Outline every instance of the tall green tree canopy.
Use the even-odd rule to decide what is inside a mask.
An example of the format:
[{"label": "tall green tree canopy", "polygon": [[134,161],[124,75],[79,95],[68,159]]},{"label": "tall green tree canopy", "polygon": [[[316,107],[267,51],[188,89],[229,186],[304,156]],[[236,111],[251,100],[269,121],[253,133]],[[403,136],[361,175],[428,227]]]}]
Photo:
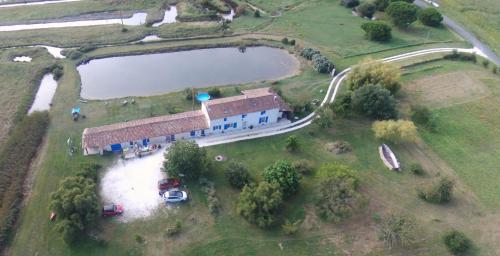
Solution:
[{"label": "tall green tree canopy", "polygon": [[283,202],[281,189],[280,189],[278,184],[275,183],[271,184],[267,182],[260,182],[257,186],[249,185],[245,186],[240,194],[237,206],[237,212],[251,223],[255,224],[260,227],[263,228],[270,226],[275,223],[276,217],[275,216]]},{"label": "tall green tree canopy", "polygon": [[396,107],[396,102],[389,90],[383,88],[379,85],[366,85],[354,91],[352,98],[352,105],[354,110],[369,117],[377,119],[393,119],[397,117],[398,113]]},{"label": "tall green tree canopy", "polygon": [[391,30],[392,30],[390,26],[384,22],[380,21],[369,21],[371,22],[366,22],[361,25],[361,30],[362,28],[365,32],[366,37],[370,40],[375,41],[385,42],[390,40],[392,37]]},{"label": "tall green tree canopy", "polygon": [[300,177],[294,166],[290,162],[282,161],[278,161],[273,164],[265,168],[263,175],[266,182],[278,184],[283,193],[283,196],[286,197],[290,196],[298,191],[300,184]]},{"label": "tall green tree canopy", "polygon": [[399,80],[400,80],[401,72],[399,67],[393,64],[380,62],[372,59],[365,59],[353,68],[349,73],[346,79],[347,84],[350,90],[354,91],[355,90],[369,84],[378,84],[388,90],[394,95],[401,87]]},{"label": "tall green tree canopy", "polygon": [[210,164],[207,154],[206,149],[199,147],[194,141],[182,140],[174,143],[165,154],[164,169],[170,177],[180,177],[182,176],[189,180],[194,180],[199,179],[200,175],[208,171]]},{"label": "tall green tree canopy", "polygon": [[387,7],[386,12],[389,16],[395,25],[399,27],[407,27],[417,20],[418,7],[413,4],[402,1],[398,1],[392,3]]},{"label": "tall green tree canopy", "polygon": [[435,8],[425,8],[427,9],[423,9],[419,10],[418,15],[419,20],[425,25],[430,26],[436,27],[440,25],[443,19],[443,17],[439,11]]}]

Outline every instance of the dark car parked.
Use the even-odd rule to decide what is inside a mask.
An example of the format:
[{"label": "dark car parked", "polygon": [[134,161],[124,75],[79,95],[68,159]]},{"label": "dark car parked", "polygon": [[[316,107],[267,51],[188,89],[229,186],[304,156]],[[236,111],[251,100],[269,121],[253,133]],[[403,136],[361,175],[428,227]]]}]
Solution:
[{"label": "dark car parked", "polygon": [[109,205],[104,205],[102,211],[102,216],[106,217],[109,216],[114,216],[121,215],[124,211],[123,207],[121,205],[111,204],[107,204]]},{"label": "dark car parked", "polygon": [[170,189],[177,188],[180,186],[180,182],[178,179],[172,178],[166,178],[168,179],[163,179],[159,181],[158,182],[158,189],[161,191],[169,190]]}]

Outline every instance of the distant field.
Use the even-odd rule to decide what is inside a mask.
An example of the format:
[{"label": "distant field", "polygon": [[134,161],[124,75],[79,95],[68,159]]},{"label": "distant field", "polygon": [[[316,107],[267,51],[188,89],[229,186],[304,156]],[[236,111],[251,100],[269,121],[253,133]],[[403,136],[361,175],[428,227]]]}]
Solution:
[{"label": "distant field", "polygon": [[[32,97],[36,92],[35,88],[38,88],[37,79],[41,79],[41,70],[47,67],[52,63],[51,58],[45,50],[39,49],[37,50],[33,49],[25,50],[8,50],[0,51],[0,96],[0,120],[2,120],[0,126],[0,143],[2,142],[10,128],[16,115],[23,115],[28,109]],[[12,56],[21,56],[28,55],[33,57],[33,62],[29,63],[12,62]]]},{"label": "distant field", "polygon": [[[428,103],[437,117],[438,132],[432,133],[421,129],[421,134],[426,143],[456,171],[458,175],[475,193],[484,204],[493,209],[500,209],[500,192],[498,188],[500,159],[496,156],[500,153],[500,140],[498,136],[500,132],[500,113],[496,110],[500,102],[500,77],[493,75],[477,65],[475,67],[465,63],[441,61],[429,64],[426,66],[441,66],[431,72],[417,72],[404,79],[418,79],[413,83],[409,84],[410,96],[415,88],[415,84],[423,84],[420,88],[424,94],[423,103]],[[455,81],[455,85],[450,87],[446,90],[442,90],[449,82],[440,81],[438,76],[431,76],[432,73],[438,72],[445,75],[450,74],[456,74],[453,70],[459,70],[464,77],[461,81]],[[426,94],[432,95],[434,93],[439,94],[439,100],[429,98]],[[467,86],[467,94],[462,94],[463,86]],[[468,69],[473,71],[463,72]]]},{"label": "distant field", "polygon": [[457,21],[469,29],[481,39],[487,43],[497,54],[500,54],[500,1],[496,0],[440,0],[440,9],[451,18]]}]

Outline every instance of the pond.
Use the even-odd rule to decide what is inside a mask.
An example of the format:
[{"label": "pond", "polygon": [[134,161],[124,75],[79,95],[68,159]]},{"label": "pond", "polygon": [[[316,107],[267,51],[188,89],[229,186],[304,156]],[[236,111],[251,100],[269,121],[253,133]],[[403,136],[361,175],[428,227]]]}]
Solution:
[{"label": "pond", "polygon": [[28,112],[28,115],[35,111],[42,111],[49,110],[52,100],[57,88],[57,81],[55,81],[53,74],[49,73],[42,78],[41,83],[35,97],[35,99],[31,107]]},{"label": "pond", "polygon": [[249,47],[243,52],[235,48],[215,48],[155,54],[106,58],[93,60],[77,67],[81,77],[81,97],[85,99],[103,99],[118,98],[130,96],[147,96],[158,95],[178,91],[193,87],[197,88],[240,84],[260,81],[281,79],[296,74],[300,66],[299,61],[285,50],[268,47]]}]

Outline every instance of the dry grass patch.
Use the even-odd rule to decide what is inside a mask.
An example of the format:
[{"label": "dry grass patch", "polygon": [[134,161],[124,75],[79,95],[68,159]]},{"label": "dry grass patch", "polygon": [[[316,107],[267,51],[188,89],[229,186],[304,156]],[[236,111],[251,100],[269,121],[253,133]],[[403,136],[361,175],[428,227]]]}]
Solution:
[{"label": "dry grass patch", "polygon": [[480,79],[485,73],[469,71],[471,72],[455,72],[421,78],[405,85],[404,88],[408,94],[410,103],[417,103],[433,108],[442,108],[474,101],[492,94]]}]

